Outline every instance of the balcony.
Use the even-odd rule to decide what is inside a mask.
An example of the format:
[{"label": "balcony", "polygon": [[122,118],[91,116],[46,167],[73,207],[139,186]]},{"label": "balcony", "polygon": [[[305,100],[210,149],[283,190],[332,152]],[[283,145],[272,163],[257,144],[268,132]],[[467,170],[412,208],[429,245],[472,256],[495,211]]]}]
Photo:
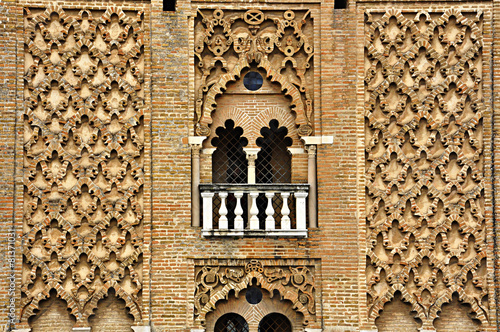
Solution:
[{"label": "balcony", "polygon": [[199,187],[202,200],[201,208],[202,218],[202,236],[206,237],[231,236],[247,236],[262,237],[266,236],[287,237],[307,237],[307,199],[309,192],[309,184],[200,184]]}]

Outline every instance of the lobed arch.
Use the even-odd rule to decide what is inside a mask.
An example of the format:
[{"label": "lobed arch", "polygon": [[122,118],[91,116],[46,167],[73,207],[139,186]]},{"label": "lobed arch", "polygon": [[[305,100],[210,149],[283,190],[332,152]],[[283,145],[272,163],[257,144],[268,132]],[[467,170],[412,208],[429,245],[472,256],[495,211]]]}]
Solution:
[{"label": "lobed arch", "polygon": [[271,314],[280,314],[287,318],[291,325],[293,332],[303,331],[303,315],[293,308],[293,303],[287,300],[282,300],[272,294],[268,294],[268,292],[257,286],[261,290],[263,294],[262,300],[256,304],[249,303],[245,297],[247,294],[240,294],[237,298],[232,291],[228,300],[218,301],[216,309],[207,315],[206,327],[206,331],[213,331],[219,319],[228,314],[236,314],[242,317],[248,325],[250,331],[257,331],[258,327],[264,318]]},{"label": "lobed arch", "polygon": [[235,124],[235,127],[241,127],[243,130],[243,136],[247,138],[249,143],[248,147],[257,148],[256,141],[258,137],[261,137],[260,130],[265,127],[269,127],[269,122],[274,119],[278,120],[280,127],[283,126],[287,128],[288,132],[287,136],[293,139],[293,143],[292,147],[304,147],[300,139],[298,129],[295,123],[295,120],[292,114],[283,108],[279,107],[269,107],[264,109],[254,116],[251,116],[237,108],[233,107],[227,111],[218,113],[216,113],[210,126],[211,131],[206,144],[210,144],[212,138],[216,137],[215,129],[219,127],[224,127],[225,122],[229,119],[233,120]]},{"label": "lobed arch", "polygon": [[[290,107],[291,111],[295,113],[295,125],[299,127],[298,132],[299,136],[308,136],[312,134],[313,130],[310,118],[312,111],[312,104],[302,101],[301,93],[297,87],[288,81],[286,77],[280,74],[272,65],[265,56],[257,63],[257,67],[263,69],[266,73],[266,78],[273,82],[279,83],[281,87],[281,91],[287,96],[291,98]],[[216,98],[224,93],[229,82],[235,82],[240,79],[241,73],[245,68],[250,68],[250,64],[246,56],[241,56],[232,71],[221,75],[219,79],[209,90],[203,102],[202,109],[198,111],[202,113],[198,115],[199,120],[196,126],[196,132],[198,135],[207,136],[211,135],[211,131],[210,126],[213,122],[212,112],[215,112],[217,104]]]},{"label": "lobed arch", "polygon": [[206,315],[217,309],[220,300],[228,300],[232,293],[237,299],[240,293],[254,284],[265,290],[273,297],[275,293],[279,294],[281,301],[289,301],[296,312],[303,315],[302,326],[306,326],[315,321],[316,317],[315,283],[313,273],[307,266],[291,266],[279,268],[263,266],[259,260],[250,260],[243,266],[224,267],[220,266],[204,266],[196,273],[195,308],[195,324],[199,326],[206,326]]}]

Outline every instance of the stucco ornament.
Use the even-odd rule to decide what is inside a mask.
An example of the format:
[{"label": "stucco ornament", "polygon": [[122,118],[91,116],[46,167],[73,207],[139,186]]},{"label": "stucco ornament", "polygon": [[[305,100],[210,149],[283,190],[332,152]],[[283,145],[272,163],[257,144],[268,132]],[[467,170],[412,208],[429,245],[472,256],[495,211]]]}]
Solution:
[{"label": "stucco ornament", "polygon": [[316,311],[314,269],[309,266],[288,266],[264,265],[258,260],[250,260],[242,264],[229,265],[225,264],[200,266],[196,268],[195,281],[195,318],[201,325],[205,324],[205,316],[217,307],[217,302],[224,299],[228,299],[230,292],[234,291],[236,298],[241,291],[251,286],[255,277],[258,286],[268,291],[271,297],[276,289],[283,300],[291,301],[295,310],[304,314],[303,325],[307,325],[311,321],[315,319]]},{"label": "stucco ornament", "polygon": [[313,63],[312,20],[310,11],[263,11],[256,9],[245,11],[225,11],[218,9],[214,10],[198,10],[195,25],[195,112],[196,124],[195,128],[197,135],[208,135],[212,121],[212,113],[217,107],[217,97],[225,92],[228,83],[240,80],[242,71],[252,68],[264,71],[266,79],[279,84],[283,93],[290,98],[290,108],[296,117],[295,121],[301,135],[312,135],[313,97],[312,92],[313,80],[312,73]]}]

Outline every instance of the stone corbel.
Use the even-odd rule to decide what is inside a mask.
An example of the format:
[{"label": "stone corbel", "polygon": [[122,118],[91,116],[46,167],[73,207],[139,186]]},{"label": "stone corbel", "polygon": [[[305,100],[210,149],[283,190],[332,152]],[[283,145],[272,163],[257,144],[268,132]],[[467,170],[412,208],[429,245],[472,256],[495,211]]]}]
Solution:
[{"label": "stone corbel", "polygon": [[309,228],[318,228],[317,219],[317,161],[316,159],[317,145],[324,144],[333,144],[333,136],[306,136],[301,138],[305,145],[306,150],[308,153],[308,182],[310,187],[309,192],[308,200],[309,206]]},{"label": "stone corbel", "polygon": [[288,147],[287,149],[290,154],[293,155],[304,154],[306,152],[304,148],[301,147],[297,148],[292,148]]},{"label": "stone corbel", "polygon": [[203,141],[208,137],[205,136],[188,136],[188,142],[191,147],[192,166],[191,175],[191,184],[192,186],[191,191],[192,195],[191,200],[191,205],[192,227],[200,227],[200,194],[199,190],[200,176],[200,153],[202,146]]}]

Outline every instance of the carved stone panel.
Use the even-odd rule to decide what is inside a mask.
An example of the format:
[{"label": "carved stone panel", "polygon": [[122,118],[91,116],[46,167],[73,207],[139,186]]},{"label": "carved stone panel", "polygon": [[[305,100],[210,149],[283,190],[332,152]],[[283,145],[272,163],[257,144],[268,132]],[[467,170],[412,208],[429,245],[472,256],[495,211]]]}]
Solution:
[{"label": "carved stone panel", "polygon": [[240,292],[253,285],[268,291],[272,298],[276,290],[282,300],[290,301],[295,310],[303,314],[303,319],[302,323],[304,326],[315,320],[316,314],[316,300],[315,265],[306,265],[298,264],[286,265],[267,260],[232,260],[230,261],[198,261],[195,267],[195,282],[194,309],[195,319],[199,324],[205,325],[206,314],[216,309],[218,301],[229,298],[229,293],[233,291],[237,299]]},{"label": "carved stone panel", "polygon": [[144,93],[143,81],[144,69],[143,23],[144,12],[126,12],[112,6],[107,11],[89,10],[64,10],[59,7],[50,7],[45,10],[25,8],[25,55],[24,176],[24,213],[22,303],[21,320],[25,321],[39,309],[39,302],[47,298],[52,288],[64,300],[72,315],[76,317],[78,326],[86,326],[99,300],[107,296],[110,288],[126,305],[136,320],[141,318],[142,260],[143,223]]},{"label": "carved stone panel", "polygon": [[411,310],[422,323],[421,329],[433,329],[444,304],[452,302],[453,294],[458,294],[460,303],[470,305],[469,315],[483,324],[487,324],[489,317],[486,263],[486,230],[484,214],[484,189],[483,116],[484,112],[482,85],[483,17],[481,12],[460,12],[454,8],[443,12],[417,12],[390,10],[386,12],[367,12],[365,24],[365,111],[367,261],[366,272],[368,291],[369,320],[373,323],[398,291],[403,301],[411,304]]},{"label": "carved stone panel", "polygon": [[264,11],[256,9],[244,11],[215,9],[217,10],[198,10],[195,22],[195,103],[196,134],[209,136],[212,113],[217,107],[217,98],[227,90],[230,83],[238,81],[248,69],[258,70],[265,74],[265,79],[279,84],[282,93],[290,98],[290,108],[295,114],[295,120],[300,136],[312,134],[313,100],[313,21],[310,10]]}]

